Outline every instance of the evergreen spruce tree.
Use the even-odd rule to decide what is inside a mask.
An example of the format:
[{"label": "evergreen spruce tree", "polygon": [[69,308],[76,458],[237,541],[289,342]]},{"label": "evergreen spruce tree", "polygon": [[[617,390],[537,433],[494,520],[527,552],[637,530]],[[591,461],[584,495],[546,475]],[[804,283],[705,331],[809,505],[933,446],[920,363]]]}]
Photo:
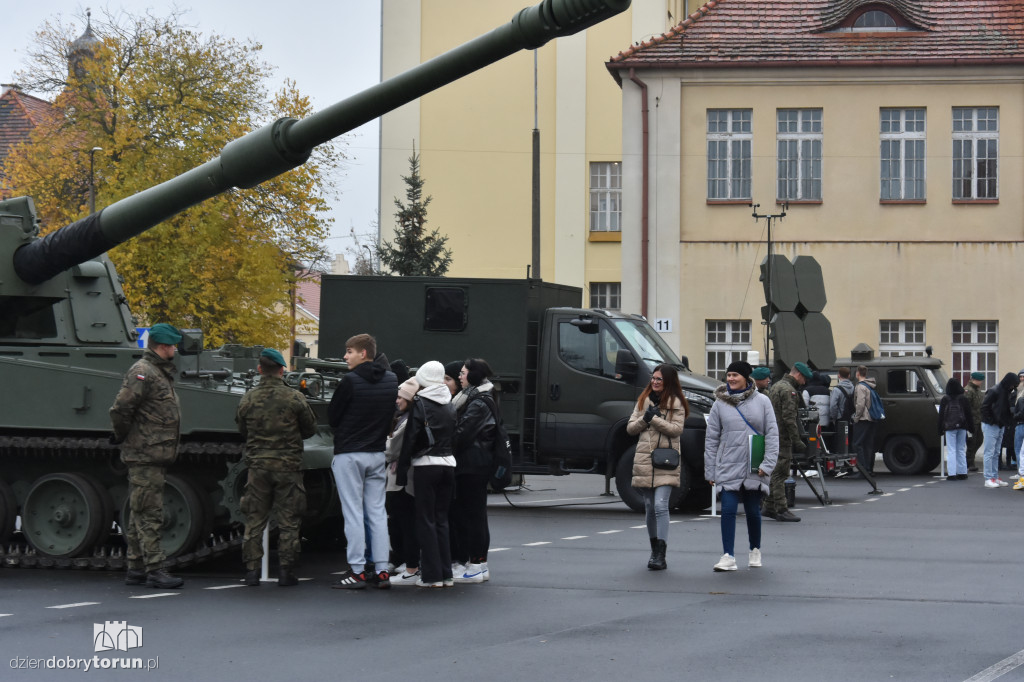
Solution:
[{"label": "evergreen spruce tree", "polygon": [[423,197],[424,182],[419,171],[419,157],[414,151],[410,159],[410,175],[402,177],[406,185],[406,204],[395,198],[397,228],[394,241],[383,241],[378,252],[380,267],[400,276],[443,276],[449,269],[452,259],[452,252],[445,247],[447,236],[442,236],[436,227],[432,232],[426,232],[427,208],[433,197]]}]

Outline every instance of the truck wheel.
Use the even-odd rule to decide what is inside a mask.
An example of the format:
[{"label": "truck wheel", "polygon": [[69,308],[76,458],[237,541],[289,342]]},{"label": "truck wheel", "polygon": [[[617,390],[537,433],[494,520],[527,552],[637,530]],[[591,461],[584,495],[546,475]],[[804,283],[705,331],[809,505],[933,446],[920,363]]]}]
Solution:
[{"label": "truck wheel", "polygon": [[933,471],[939,464],[942,458],[941,449],[934,449],[928,451],[926,459],[925,469],[924,472],[927,473]]},{"label": "truck wheel", "polygon": [[[632,446],[622,454],[616,467],[616,486],[620,499],[633,510],[639,512],[644,512],[645,508],[642,496],[631,484],[632,478],[632,470],[636,447]],[[673,489],[669,501],[669,509],[675,509],[684,497],[685,491],[682,486]],[[688,485],[689,473],[687,468],[684,464],[681,471],[681,484]]]},{"label": "truck wheel", "polygon": [[883,460],[886,467],[891,473],[899,475],[911,475],[925,472],[927,454],[923,444],[916,438],[912,436],[897,436],[889,439],[884,446]]},{"label": "truck wheel", "polygon": [[681,501],[678,508],[682,511],[691,512],[700,512],[710,508],[712,503],[711,485],[704,481],[697,481],[694,474],[694,482],[691,486],[687,494]]}]

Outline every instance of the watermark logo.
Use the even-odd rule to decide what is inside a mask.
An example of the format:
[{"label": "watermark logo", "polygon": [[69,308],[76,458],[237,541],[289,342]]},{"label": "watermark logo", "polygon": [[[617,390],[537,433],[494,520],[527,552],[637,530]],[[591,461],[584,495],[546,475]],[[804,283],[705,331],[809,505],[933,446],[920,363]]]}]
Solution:
[{"label": "watermark logo", "polygon": [[126,621],[107,621],[103,624],[95,623],[93,627],[94,652],[112,651],[116,650],[125,651],[143,646],[143,638],[142,627],[128,625]]}]

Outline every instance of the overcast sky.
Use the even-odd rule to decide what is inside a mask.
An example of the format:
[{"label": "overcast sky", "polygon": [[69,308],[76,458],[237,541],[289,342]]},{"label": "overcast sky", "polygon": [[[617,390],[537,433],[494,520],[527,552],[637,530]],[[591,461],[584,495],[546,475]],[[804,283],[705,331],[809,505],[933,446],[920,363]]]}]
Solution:
[{"label": "overcast sky", "polygon": [[[14,82],[13,73],[24,67],[24,55],[35,34],[46,20],[60,16],[68,24],[92,6],[94,16],[103,15],[99,8],[124,9],[137,14],[149,9],[159,16],[166,16],[174,6],[185,12],[181,22],[207,34],[213,33],[241,40],[252,39],[263,44],[263,60],[277,68],[268,89],[273,92],[286,77],[294,80],[301,92],[311,97],[316,112],[379,81],[380,0],[309,0],[287,3],[264,0],[206,0],[202,3],[185,0],[175,3],[165,0],[120,0],[107,3],[76,4],[73,0],[34,0],[24,3],[11,0],[0,11],[4,39],[0,44],[0,83]],[[344,136],[344,149],[349,160],[337,183],[341,197],[334,210],[335,222],[328,250],[342,254],[351,243],[348,237],[350,225],[360,234],[369,234],[376,219],[378,176],[378,125],[374,121]],[[210,149],[211,158],[221,150]]]}]

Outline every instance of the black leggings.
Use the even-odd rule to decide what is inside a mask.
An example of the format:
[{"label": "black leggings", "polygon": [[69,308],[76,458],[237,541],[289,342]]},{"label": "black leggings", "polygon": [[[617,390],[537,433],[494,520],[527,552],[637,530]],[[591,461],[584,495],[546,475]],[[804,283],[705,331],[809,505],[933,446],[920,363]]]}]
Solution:
[{"label": "black leggings", "polygon": [[451,518],[458,540],[455,544],[460,555],[454,556],[455,561],[464,564],[486,562],[490,541],[487,514],[487,488],[489,476],[485,474],[457,474],[455,478],[455,494],[452,504]]}]

